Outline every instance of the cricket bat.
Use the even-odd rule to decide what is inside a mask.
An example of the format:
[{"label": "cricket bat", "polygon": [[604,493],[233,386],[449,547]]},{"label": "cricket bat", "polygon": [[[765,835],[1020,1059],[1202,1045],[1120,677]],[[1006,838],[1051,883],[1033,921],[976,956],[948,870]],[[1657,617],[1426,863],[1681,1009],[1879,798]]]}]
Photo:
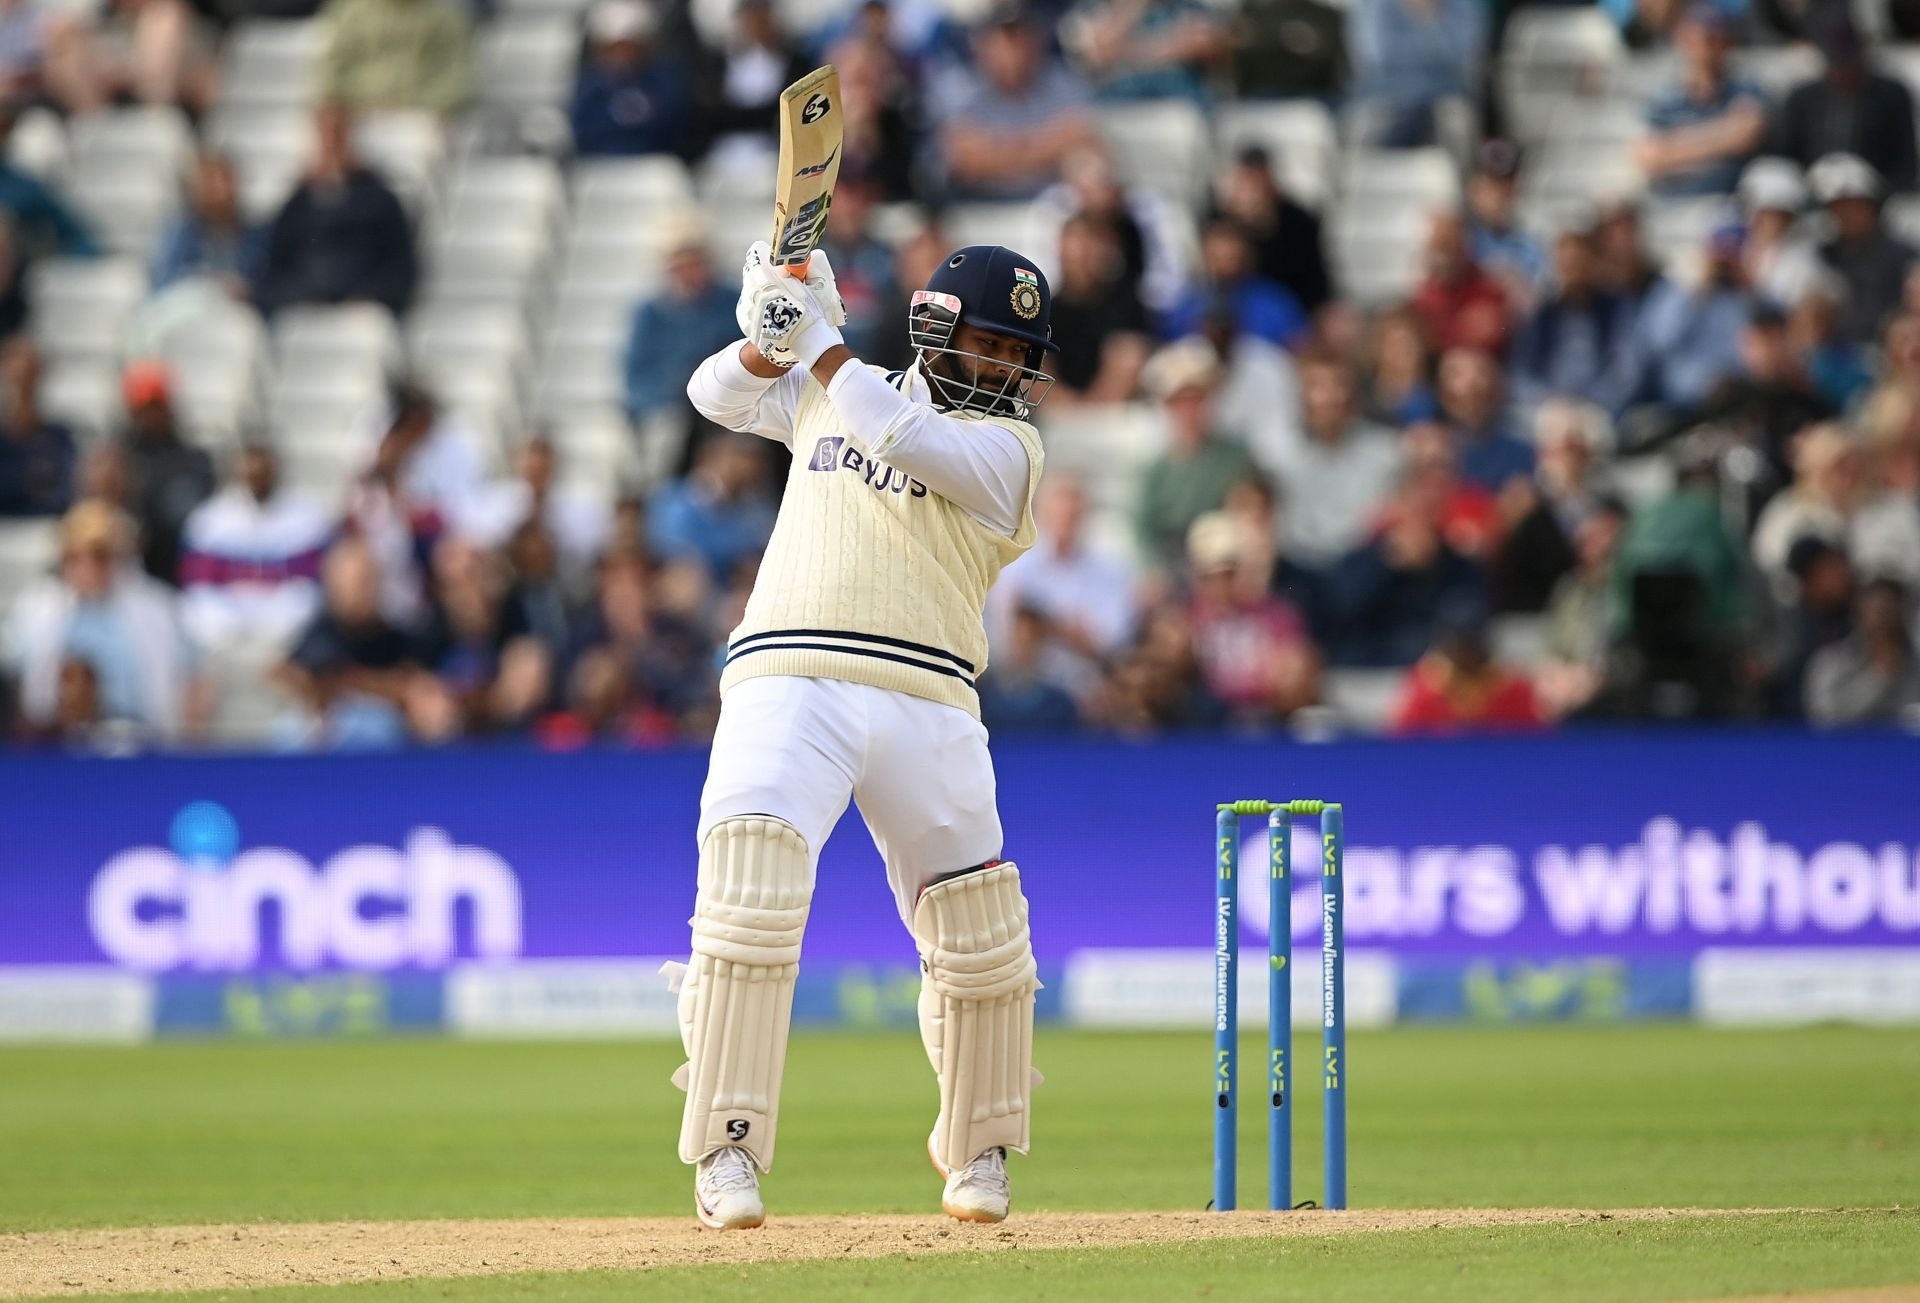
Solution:
[{"label": "cricket bat", "polygon": [[780,129],[779,172],[775,195],[773,236],[771,242],[773,264],[789,276],[803,277],[808,259],[823,238],[841,159],[844,126],[837,69],[829,65],[811,72],[784,90],[779,99]]}]

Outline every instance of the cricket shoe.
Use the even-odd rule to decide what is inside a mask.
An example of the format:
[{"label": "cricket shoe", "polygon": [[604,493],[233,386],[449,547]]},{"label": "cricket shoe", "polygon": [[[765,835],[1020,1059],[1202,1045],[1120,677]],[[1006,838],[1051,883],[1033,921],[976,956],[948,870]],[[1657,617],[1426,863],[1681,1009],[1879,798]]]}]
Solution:
[{"label": "cricket shoe", "polygon": [[697,1165],[695,1187],[697,1215],[701,1223],[710,1229],[723,1230],[757,1228],[765,1222],[765,1212],[758,1186],[758,1176],[751,1156],[740,1147],[724,1147],[703,1158]]},{"label": "cricket shoe", "polygon": [[928,1153],[934,1167],[946,1181],[942,1202],[944,1210],[956,1220],[996,1224],[1007,1217],[1010,1206],[1010,1182],[1006,1164],[1006,1150],[1000,1146],[989,1149],[959,1169],[949,1170],[937,1156],[937,1130],[929,1136]]}]

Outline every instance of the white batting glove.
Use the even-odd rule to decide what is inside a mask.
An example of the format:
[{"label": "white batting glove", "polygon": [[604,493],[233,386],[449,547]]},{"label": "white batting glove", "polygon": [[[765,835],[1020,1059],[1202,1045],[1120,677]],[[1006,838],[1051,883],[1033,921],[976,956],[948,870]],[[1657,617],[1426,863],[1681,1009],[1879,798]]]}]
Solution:
[{"label": "white batting glove", "polygon": [[844,303],[838,291],[833,269],[824,248],[812,251],[806,270],[805,283],[821,309],[828,324],[837,328],[846,325],[847,315]]},{"label": "white batting glove", "polygon": [[782,277],[784,283],[768,283],[755,291],[752,321],[747,337],[768,361],[783,367],[800,363],[810,368],[824,352],[843,341],[841,333],[830,321],[803,281]]}]

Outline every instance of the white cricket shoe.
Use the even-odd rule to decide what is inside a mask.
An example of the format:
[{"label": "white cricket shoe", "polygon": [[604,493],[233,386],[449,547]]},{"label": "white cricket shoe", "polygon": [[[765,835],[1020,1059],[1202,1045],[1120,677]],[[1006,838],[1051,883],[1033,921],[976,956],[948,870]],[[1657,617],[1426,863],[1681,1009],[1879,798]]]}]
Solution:
[{"label": "white cricket shoe", "polygon": [[746,1229],[762,1226],[766,1217],[758,1186],[758,1176],[753,1160],[743,1148],[724,1146],[697,1163],[695,1187],[697,1216],[703,1225],[716,1230]]},{"label": "white cricket shoe", "polygon": [[928,1152],[935,1168],[946,1180],[942,1201],[944,1210],[956,1220],[996,1224],[1007,1217],[1010,1206],[1010,1184],[1004,1148],[997,1147],[987,1150],[960,1169],[950,1170],[941,1163],[936,1146],[937,1131],[929,1136]]}]

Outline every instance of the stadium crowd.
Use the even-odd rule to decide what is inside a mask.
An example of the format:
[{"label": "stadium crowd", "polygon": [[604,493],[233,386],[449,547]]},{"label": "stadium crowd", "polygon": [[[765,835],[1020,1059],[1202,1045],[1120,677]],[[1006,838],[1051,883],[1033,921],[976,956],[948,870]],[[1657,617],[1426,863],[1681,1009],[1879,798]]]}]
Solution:
[{"label": "stadium crowd", "polygon": [[[828,246],[863,359],[906,367],[905,298],[955,241],[941,223],[951,204],[1016,203],[1053,286],[1058,379],[1039,419],[1094,431],[1143,420],[1153,433],[1118,510],[1070,457],[1050,471],[1036,506],[1041,540],[995,590],[981,709],[991,730],[1545,728],[1563,721],[1741,719],[1920,724],[1913,594],[1920,580],[1920,259],[1887,215],[1920,181],[1913,97],[1836,0],[1606,0],[1639,65],[1662,69],[1631,156],[1639,183],[1560,212],[1549,230],[1519,210],[1531,157],[1496,86],[1510,14],[1481,0],[1084,1],[968,10],[911,0],[833,6],[798,37],[766,0],[725,5],[717,36],[697,0],[597,0],[580,12],[580,64],[564,120],[475,146],[581,157],[670,155],[704,170],[766,171],[778,90],[820,59],[842,70],[848,137]],[[377,412],[338,436],[365,450],[343,494],[310,491],[266,429],[220,442],[191,427],[167,363],[126,349],[117,430],[85,438],[44,406],[32,265],[99,251],[87,217],[13,148],[0,175],[0,518],[56,520],[57,561],[0,608],[0,729],[23,745],[374,747],[515,735],[553,746],[699,739],[715,720],[718,662],[775,516],[787,450],[697,423],[683,389],[698,360],[735,338],[734,291],[698,214],[636,214],[661,226],[665,277],[633,310],[622,370],[634,439],[671,428],[675,448],[652,483],[582,479],[537,423],[493,448],[425,378],[397,368]],[[370,305],[404,318],[425,264],[405,196],[357,151],[356,115],[414,109],[456,125],[474,93],[473,34],[493,13],[439,0],[117,0],[101,5],[0,4],[0,130],[31,116],[73,129],[116,104],[175,107],[197,123],[219,102],[222,35],[236,22],[321,20],[312,161],[265,221],[247,217],[234,162],[207,144],[184,179],[188,201],[151,256],[154,298],[190,283],[271,324],[301,305]],[[1316,195],[1292,193],[1270,149],[1232,149],[1192,213],[1118,167],[1099,130],[1102,105],[1175,99],[1203,106],[1294,96],[1330,106],[1346,152],[1443,149],[1459,168],[1461,203],[1416,213],[1423,261],[1404,301],[1365,302],[1343,287]],[[1818,50],[1819,72],[1781,97],[1736,75],[1734,51],[1796,43]],[[1647,235],[1663,204],[1718,204],[1695,246],[1659,257]],[[1920,6],[1897,1],[1877,16],[1883,35],[1920,37]],[[269,701],[240,728],[220,724],[232,693]]]}]

